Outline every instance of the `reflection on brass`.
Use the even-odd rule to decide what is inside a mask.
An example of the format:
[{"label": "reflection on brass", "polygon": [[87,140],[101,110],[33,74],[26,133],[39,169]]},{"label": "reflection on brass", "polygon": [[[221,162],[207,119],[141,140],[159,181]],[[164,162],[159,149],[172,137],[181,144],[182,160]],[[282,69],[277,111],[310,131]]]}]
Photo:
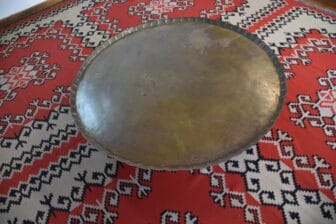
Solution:
[{"label": "reflection on brass", "polygon": [[223,161],[240,152],[257,141],[270,128],[279,112],[285,95],[285,85],[277,60],[270,50],[253,36],[231,25],[213,21],[189,18],[158,21],[133,28],[118,35],[102,45],[87,59],[76,78],[71,97],[73,115],[80,129],[89,140],[98,147],[107,151],[121,160],[140,166],[161,169],[177,169],[198,168]]}]

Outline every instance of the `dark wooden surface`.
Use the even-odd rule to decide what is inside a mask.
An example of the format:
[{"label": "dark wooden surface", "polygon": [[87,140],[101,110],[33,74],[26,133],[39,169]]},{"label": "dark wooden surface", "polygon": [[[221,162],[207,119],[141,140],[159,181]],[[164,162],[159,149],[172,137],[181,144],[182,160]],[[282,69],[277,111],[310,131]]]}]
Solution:
[{"label": "dark wooden surface", "polygon": [[19,20],[31,15],[35,14],[50,7],[54,6],[54,5],[59,3],[63,1],[61,0],[47,0],[43,2],[27,9],[14,14],[0,20],[0,28],[4,28],[14,23]]},{"label": "dark wooden surface", "polygon": [[335,11],[336,13],[336,0],[304,0],[307,2],[312,3],[319,7]]}]

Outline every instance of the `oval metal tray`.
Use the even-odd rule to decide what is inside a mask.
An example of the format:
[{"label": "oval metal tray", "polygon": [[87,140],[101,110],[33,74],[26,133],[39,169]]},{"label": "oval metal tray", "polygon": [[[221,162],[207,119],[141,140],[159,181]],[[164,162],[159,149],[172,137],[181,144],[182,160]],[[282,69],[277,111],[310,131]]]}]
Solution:
[{"label": "oval metal tray", "polygon": [[72,114],[80,130],[91,143],[113,155],[120,160],[136,166],[170,170],[199,168],[221,162],[240,152],[258,141],[271,127],[278,115],[283,104],[286,90],[285,81],[280,65],[276,57],[268,47],[254,35],[227,23],[197,18],[181,18],[155,21],[129,29],[115,36],[97,48],[83,64],[72,86],[71,99]]}]

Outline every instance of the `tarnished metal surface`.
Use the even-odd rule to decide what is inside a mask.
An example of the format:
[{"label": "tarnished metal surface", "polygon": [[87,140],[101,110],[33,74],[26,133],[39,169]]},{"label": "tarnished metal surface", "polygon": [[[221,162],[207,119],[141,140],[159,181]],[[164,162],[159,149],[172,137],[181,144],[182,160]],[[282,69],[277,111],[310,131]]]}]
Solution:
[{"label": "tarnished metal surface", "polygon": [[[222,161],[239,152],[258,140],[272,124],[281,107],[284,95],[285,86],[277,68],[275,59],[270,58],[271,53],[264,50],[265,46],[252,40],[254,37],[241,34],[231,29],[238,29],[225,24],[210,24],[206,21],[201,22],[196,19],[155,22],[158,23],[168,23],[158,25],[154,23],[122,33],[95,51],[82,68],[73,87],[72,100],[74,117],[85,136],[100,148],[106,150],[120,159],[138,165],[166,169],[195,168]],[[151,29],[142,29],[147,26]]]}]

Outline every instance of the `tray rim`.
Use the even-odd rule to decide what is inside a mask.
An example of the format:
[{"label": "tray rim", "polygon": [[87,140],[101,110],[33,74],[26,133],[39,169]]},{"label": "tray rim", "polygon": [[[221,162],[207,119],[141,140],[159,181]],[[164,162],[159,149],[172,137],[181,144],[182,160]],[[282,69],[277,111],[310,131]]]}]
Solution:
[{"label": "tray rim", "polygon": [[[117,160],[133,166],[145,169],[172,171],[196,169],[201,169],[224,162],[234,156],[239,154],[260,141],[261,138],[272,128],[282,109],[285,101],[287,91],[286,80],[282,66],[273,50],[256,35],[248,32],[245,30],[239,27],[223,21],[196,17],[184,17],[180,18],[162,19],[152,21],[133,27],[126,29],[100,44],[85,60],[82,64],[75,77],[71,86],[70,95],[70,106],[71,114],[79,131],[85,138],[88,142],[101,151],[104,152],[113,157]],[[176,24],[180,24],[182,23],[204,23],[221,27],[236,32],[250,40],[266,52],[273,64],[278,75],[280,86],[280,90],[279,101],[275,112],[269,122],[253,140],[240,149],[225,155],[214,160],[190,165],[170,166],[156,166],[146,165],[136,162],[131,161],[125,158],[116,155],[92,137],[82,124],[81,120],[77,112],[76,105],[77,91],[80,83],[84,76],[86,70],[94,59],[99,54],[107,47],[129,35],[139,31],[164,25]]]}]

